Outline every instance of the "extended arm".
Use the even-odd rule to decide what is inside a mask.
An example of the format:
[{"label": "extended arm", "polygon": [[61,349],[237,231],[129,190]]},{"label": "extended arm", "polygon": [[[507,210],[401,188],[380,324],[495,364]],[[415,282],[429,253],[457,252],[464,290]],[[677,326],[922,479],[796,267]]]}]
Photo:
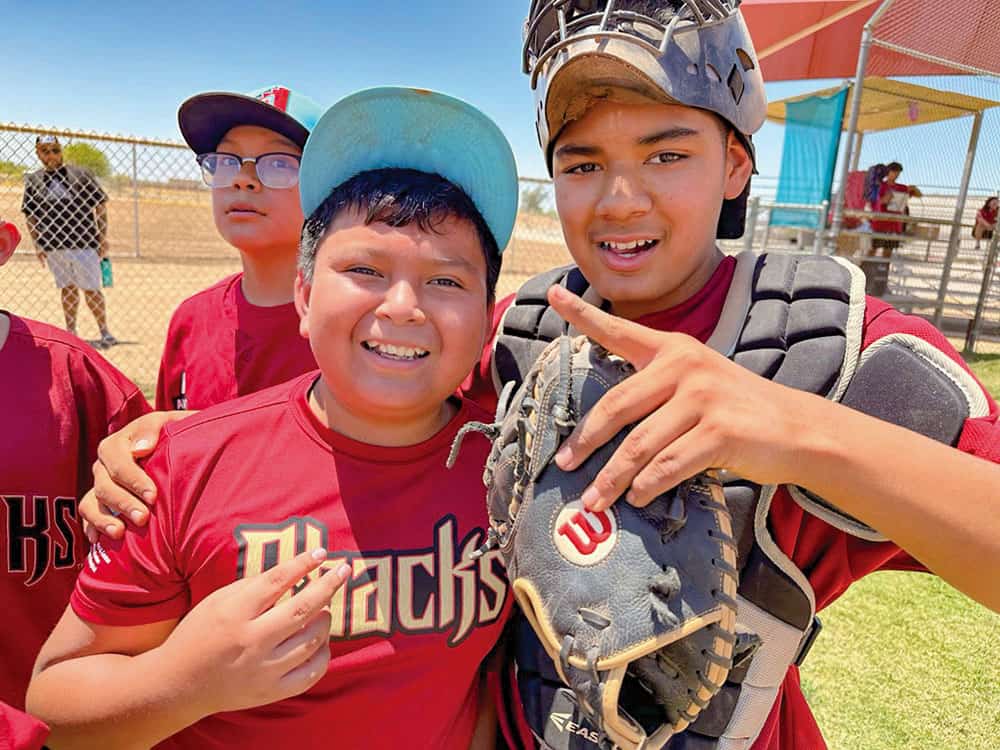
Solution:
[{"label": "extended arm", "polygon": [[639,506],[697,473],[710,468],[725,469],[758,483],[796,484],[810,490],[881,532],[955,587],[990,608],[1000,611],[1000,520],[1000,466],[813,395],[776,384],[746,370],[688,336],[656,331],[606,314],[560,288],[552,288],[549,301],[576,328],[631,362],[639,372],[607,393],[567,439],[556,458],[561,468],[573,468],[628,424],[638,423],[585,493],[582,499],[590,508],[605,508],[621,496]]}]

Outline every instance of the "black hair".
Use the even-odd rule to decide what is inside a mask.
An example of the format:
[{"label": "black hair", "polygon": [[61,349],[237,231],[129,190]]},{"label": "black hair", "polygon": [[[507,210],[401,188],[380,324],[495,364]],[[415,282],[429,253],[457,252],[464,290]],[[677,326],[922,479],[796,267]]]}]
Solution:
[{"label": "black hair", "polygon": [[903,172],[903,167],[901,163],[895,161],[885,164],[887,171],[895,171],[899,173]]},{"label": "black hair", "polygon": [[475,228],[486,263],[487,303],[493,305],[501,264],[501,255],[494,236],[474,203],[462,189],[438,174],[399,168],[384,168],[359,173],[337,186],[306,220],[302,231],[298,264],[305,280],[310,281],[313,275],[317,250],[330,225],[342,212],[353,209],[363,212],[365,224],[383,223],[393,227],[402,227],[415,222],[422,232],[436,232],[439,224],[451,217],[471,222]]}]

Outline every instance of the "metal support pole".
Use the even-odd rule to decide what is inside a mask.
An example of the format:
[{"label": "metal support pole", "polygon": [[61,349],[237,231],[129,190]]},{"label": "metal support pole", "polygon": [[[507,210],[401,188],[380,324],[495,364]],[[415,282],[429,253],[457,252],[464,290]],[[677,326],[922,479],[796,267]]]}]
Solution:
[{"label": "metal support pole", "polygon": [[974,353],[978,338],[979,330],[992,284],[995,266],[1000,249],[1000,232],[994,231],[989,247],[983,273],[981,288],[974,316],[967,330],[964,349],[964,353],[969,354]]},{"label": "metal support pole", "polygon": [[764,229],[763,240],[760,247],[761,252],[766,252],[769,243],[771,227],[771,220],[773,213],[773,206],[768,208],[767,209],[767,221]]},{"label": "metal support pole", "polygon": [[820,205],[818,212],[818,220],[816,230],[814,237],[813,252],[816,256],[822,254],[823,250],[823,237],[826,220],[829,208],[829,201],[825,200]]},{"label": "metal support pole", "polygon": [[894,0],[885,0],[864,26],[852,94],[851,108],[848,123],[844,158],[839,182],[840,186],[834,205],[829,237],[831,253],[835,250],[839,233],[842,225],[844,200],[848,175],[854,157],[855,139],[859,116],[863,89],[863,82],[871,47],[874,27],[886,11],[893,4]]},{"label": "metal support pole", "polygon": [[132,179],[133,199],[134,257],[140,257],[140,240],[139,217],[139,197],[137,175],[137,146],[133,142],[131,147],[132,163]]},{"label": "metal support pole", "polygon": [[982,112],[977,112],[974,117],[960,188],[956,200],[956,204],[947,253],[944,262],[939,290],[933,319],[935,326],[940,327],[943,314],[944,303],[953,263],[958,251],[960,241],[961,227],[970,178],[974,162],[983,117]]},{"label": "metal support pole", "polygon": [[752,251],[753,247],[753,242],[756,230],[757,222],[759,212],[760,196],[752,196],[750,200],[743,238],[743,243],[742,247],[743,251]]},{"label": "metal support pole", "polygon": [[[860,132],[856,134],[856,142],[853,153],[851,156],[851,162],[848,173],[853,172],[858,170],[859,163],[864,137],[864,132]],[[846,190],[846,186],[842,186],[841,191]]]}]

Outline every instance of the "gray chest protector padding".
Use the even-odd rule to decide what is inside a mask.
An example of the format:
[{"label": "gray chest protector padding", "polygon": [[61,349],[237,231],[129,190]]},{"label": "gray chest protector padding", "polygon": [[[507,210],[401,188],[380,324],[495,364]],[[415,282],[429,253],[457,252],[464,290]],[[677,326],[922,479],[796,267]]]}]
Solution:
[{"label": "gray chest protector padding", "polygon": [[[988,403],[979,385],[959,364],[917,336],[893,333],[861,350],[865,302],[863,273],[856,266],[834,256],[738,255],[734,277],[718,323],[707,344],[753,372],[787,386],[808,391],[955,446],[967,418],[988,415]],[[813,627],[815,599],[806,575],[777,548],[766,523],[775,486],[762,487],[731,476],[724,485],[737,541],[740,576],[738,619],[759,642],[748,642],[745,659],[732,670],[726,684],[689,729],[669,740],[668,750],[747,749],[758,734],[789,665],[800,659]],[[494,384],[521,380],[548,342],[570,329],[545,301],[548,288],[557,283],[598,305],[602,304],[576,267],[564,267],[534,278],[523,286],[502,320],[494,351]],[[576,710],[571,695],[565,693],[529,627],[523,627],[516,636],[521,692],[530,726],[549,748],[564,750],[604,747]],[[845,532],[870,541],[884,541],[883,535],[804,489],[790,486],[789,493],[805,510]]]}]

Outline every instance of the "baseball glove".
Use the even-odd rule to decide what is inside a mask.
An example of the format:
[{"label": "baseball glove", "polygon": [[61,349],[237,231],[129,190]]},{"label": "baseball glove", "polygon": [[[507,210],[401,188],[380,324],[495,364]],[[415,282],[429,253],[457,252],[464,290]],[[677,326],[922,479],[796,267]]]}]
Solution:
[{"label": "baseball glove", "polygon": [[686,728],[723,685],[731,666],[735,640],[737,572],[730,517],[719,482],[706,474],[688,481],[643,509],[619,502],[603,512],[586,512],[579,498],[628,432],[626,428],[573,472],[562,472],[552,459],[564,437],[605,392],[635,372],[629,364],[584,337],[561,337],[548,346],[513,397],[505,389],[495,425],[467,425],[463,430],[482,430],[495,440],[484,475],[491,526],[486,546],[501,549],[515,596],[561,679],[571,688],[582,712],[607,741],[626,749],[662,747],[672,735]]}]

